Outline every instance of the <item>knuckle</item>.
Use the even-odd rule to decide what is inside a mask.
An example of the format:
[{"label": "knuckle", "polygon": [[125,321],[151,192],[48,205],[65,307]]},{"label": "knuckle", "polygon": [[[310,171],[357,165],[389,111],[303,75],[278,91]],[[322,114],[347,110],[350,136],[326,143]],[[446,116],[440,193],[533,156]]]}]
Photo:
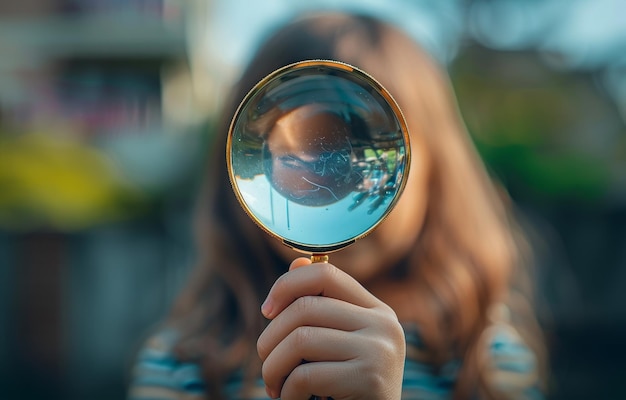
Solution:
[{"label": "knuckle", "polygon": [[375,353],[382,357],[383,360],[392,359],[396,359],[401,356],[404,357],[406,350],[406,345],[404,331],[401,324],[396,320],[387,318],[380,319],[374,334],[368,336],[366,339],[369,343],[368,346]]},{"label": "knuckle", "polygon": [[395,312],[392,307],[386,304],[386,303],[382,303],[377,307],[382,316],[387,319],[391,322],[397,322],[398,320],[397,314]]},{"label": "knuckle", "polygon": [[388,385],[388,381],[381,374],[377,373],[368,374],[367,381],[364,386],[368,388],[371,393],[383,393]]},{"label": "knuckle", "polygon": [[300,326],[295,329],[292,334],[293,336],[293,345],[298,347],[296,348],[301,348],[311,342],[312,337],[313,333],[312,328],[307,326]]},{"label": "knuckle", "polygon": [[388,324],[386,335],[387,340],[383,341],[385,350],[390,354],[400,354],[404,355],[406,345],[404,331],[399,323],[394,324]]},{"label": "knuckle", "polygon": [[298,316],[307,315],[315,308],[318,299],[314,296],[303,296],[295,300],[293,304],[296,312]]},{"label": "knuckle", "polygon": [[379,314],[382,322],[381,326],[382,326],[387,336],[389,336],[397,340],[402,339],[400,340],[404,341],[404,330],[396,314],[392,308],[385,304],[379,310]]}]

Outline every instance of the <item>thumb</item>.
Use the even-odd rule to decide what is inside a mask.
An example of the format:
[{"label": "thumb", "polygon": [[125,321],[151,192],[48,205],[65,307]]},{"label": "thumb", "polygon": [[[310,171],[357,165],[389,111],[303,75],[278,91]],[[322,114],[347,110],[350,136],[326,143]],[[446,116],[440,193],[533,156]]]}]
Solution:
[{"label": "thumb", "polygon": [[292,261],[289,267],[289,271],[299,268],[303,266],[310,265],[312,261],[308,258],[304,257],[299,257]]}]

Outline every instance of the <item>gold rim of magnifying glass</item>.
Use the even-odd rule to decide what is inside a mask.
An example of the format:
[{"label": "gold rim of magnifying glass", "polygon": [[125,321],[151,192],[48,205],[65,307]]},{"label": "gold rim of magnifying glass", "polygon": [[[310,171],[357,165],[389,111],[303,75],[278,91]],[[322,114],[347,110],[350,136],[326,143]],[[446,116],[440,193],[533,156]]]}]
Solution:
[{"label": "gold rim of magnifying glass", "polygon": [[[296,62],[277,69],[266,76],[255,85],[246,95],[240,103],[231,121],[228,132],[226,147],[226,157],[229,179],[234,193],[238,201],[246,213],[260,228],[271,236],[280,240],[286,245],[296,251],[310,255],[320,262],[328,262],[328,254],[341,249],[368,235],[381,223],[385,220],[396,204],[406,185],[410,171],[411,159],[411,148],[408,127],[402,111],[390,92],[373,77],[361,69],[340,61],[315,59]],[[232,140],[233,132],[239,117],[250,100],[256,96],[269,82],[292,71],[316,67],[322,67],[355,73],[371,85],[386,101],[392,110],[400,126],[405,145],[405,160],[404,173],[401,180],[400,186],[386,210],[376,223],[360,234],[347,240],[330,245],[313,245],[291,241],[275,233],[265,226],[255,215],[245,202],[238,188],[232,166]]]}]

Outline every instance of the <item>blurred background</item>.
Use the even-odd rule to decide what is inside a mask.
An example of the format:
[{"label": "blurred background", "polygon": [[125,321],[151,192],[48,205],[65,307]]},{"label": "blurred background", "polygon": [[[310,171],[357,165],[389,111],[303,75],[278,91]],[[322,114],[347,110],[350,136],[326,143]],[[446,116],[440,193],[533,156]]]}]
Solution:
[{"label": "blurred background", "polygon": [[146,333],[159,321],[180,287],[195,257],[191,229],[194,198],[201,178],[213,122],[227,90],[267,31],[300,12],[316,9],[347,9],[376,14],[404,28],[448,68],[468,128],[491,173],[509,190],[537,248],[537,310],[549,341],[551,368],[549,399],[625,399],[626,391],[626,219],[626,0],[356,0],[352,1],[134,0],[0,0],[0,397],[4,399],[123,399],[132,356]]}]

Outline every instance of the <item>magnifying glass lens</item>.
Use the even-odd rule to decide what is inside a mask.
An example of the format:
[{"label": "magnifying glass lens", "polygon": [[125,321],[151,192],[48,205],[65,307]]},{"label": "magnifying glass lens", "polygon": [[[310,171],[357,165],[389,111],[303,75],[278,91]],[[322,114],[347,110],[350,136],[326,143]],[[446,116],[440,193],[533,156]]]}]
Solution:
[{"label": "magnifying glass lens", "polygon": [[243,100],[231,123],[227,145],[227,159],[232,186],[243,208],[259,226],[291,247],[304,253],[317,254],[332,252],[346,246],[368,233],[381,222],[394,206],[404,187],[410,163],[410,148],[406,124],[399,108],[389,93],[375,80],[364,72],[340,62],[314,60],[289,65],[274,72],[257,84]]}]

